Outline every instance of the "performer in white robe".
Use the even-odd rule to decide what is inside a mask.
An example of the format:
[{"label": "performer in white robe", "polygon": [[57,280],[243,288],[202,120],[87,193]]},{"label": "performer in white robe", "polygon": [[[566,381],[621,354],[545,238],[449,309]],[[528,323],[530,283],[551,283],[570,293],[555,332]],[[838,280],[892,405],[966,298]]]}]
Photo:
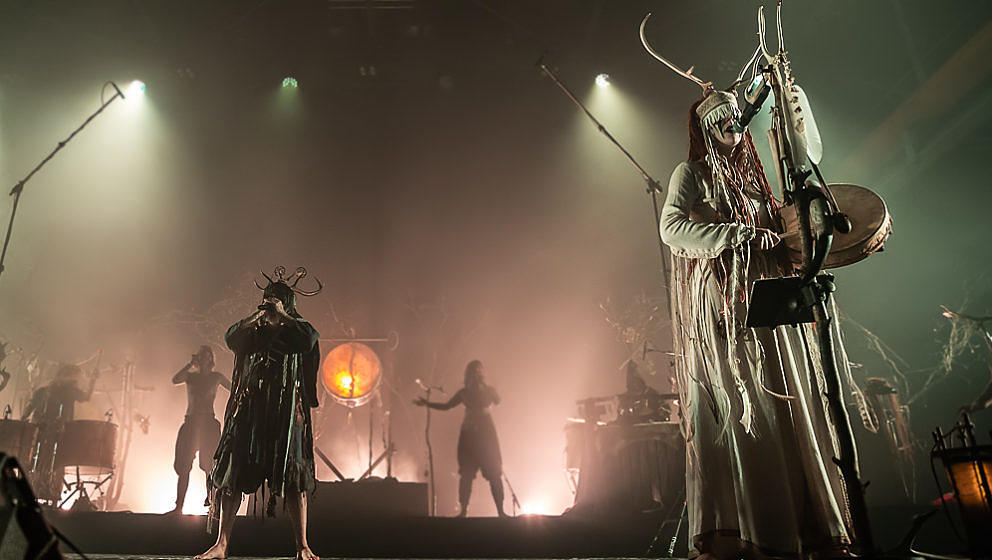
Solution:
[{"label": "performer in white robe", "polygon": [[[792,275],[794,265],[787,260],[778,234],[782,232],[778,209],[749,133],[733,132],[740,112],[735,95],[678,71],[703,86],[704,95],[689,111],[689,157],[672,174],[660,224],[661,236],[672,252],[671,290],[677,374],[687,448],[686,495],[693,554],[705,559],[844,556],[849,542],[846,498],[841,473],[831,459],[836,455],[836,434],[823,396],[824,382],[812,327],[744,328],[751,283],[758,278]],[[847,359],[837,331],[837,361],[850,379]]]}]

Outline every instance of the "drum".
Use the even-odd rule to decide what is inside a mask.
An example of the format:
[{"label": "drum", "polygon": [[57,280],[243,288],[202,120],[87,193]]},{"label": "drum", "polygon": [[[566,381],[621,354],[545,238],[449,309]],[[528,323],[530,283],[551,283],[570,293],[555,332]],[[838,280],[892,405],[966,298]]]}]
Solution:
[{"label": "drum", "polygon": [[33,459],[33,449],[37,438],[38,430],[37,426],[28,422],[10,419],[0,419],[0,451],[16,456],[24,469],[30,469]]},{"label": "drum", "polygon": [[[892,231],[892,221],[884,201],[874,192],[864,187],[848,184],[831,184],[830,188],[842,212],[848,215],[852,225],[851,232],[844,234],[835,231],[831,248],[824,265],[825,269],[842,267],[861,261],[872,254],[881,250]],[[786,231],[782,238],[788,249],[790,258],[796,265],[801,265],[801,240],[798,234],[799,226],[795,204],[783,208],[781,212]]]},{"label": "drum", "polygon": [[113,470],[118,426],[110,422],[91,420],[77,420],[67,422],[59,440],[56,456],[56,461],[59,466],[72,466],[91,467],[101,471],[106,470]]},{"label": "drum", "polygon": [[372,398],[379,388],[382,372],[382,364],[376,353],[367,345],[356,342],[348,342],[337,346],[327,354],[321,367],[321,378],[326,389],[336,401],[350,408],[361,406]]}]

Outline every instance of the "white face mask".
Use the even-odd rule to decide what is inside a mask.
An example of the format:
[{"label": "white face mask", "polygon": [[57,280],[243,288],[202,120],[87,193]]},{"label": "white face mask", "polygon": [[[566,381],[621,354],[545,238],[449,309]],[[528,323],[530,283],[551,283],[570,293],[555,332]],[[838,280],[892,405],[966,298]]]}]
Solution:
[{"label": "white face mask", "polygon": [[713,139],[714,143],[725,148],[731,149],[737,146],[743,138],[742,132],[735,132],[733,128],[738,118],[737,110],[735,113],[727,116],[713,125],[709,127],[709,133]]}]

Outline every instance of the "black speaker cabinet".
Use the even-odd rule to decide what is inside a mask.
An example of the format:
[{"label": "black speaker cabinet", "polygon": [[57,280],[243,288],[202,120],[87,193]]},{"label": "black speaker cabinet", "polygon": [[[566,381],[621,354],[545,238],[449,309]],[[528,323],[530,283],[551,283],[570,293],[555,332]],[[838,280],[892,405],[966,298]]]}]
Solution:
[{"label": "black speaker cabinet", "polygon": [[0,453],[0,522],[0,560],[63,560],[57,540],[51,528],[45,520],[39,505],[21,467],[13,456]]}]

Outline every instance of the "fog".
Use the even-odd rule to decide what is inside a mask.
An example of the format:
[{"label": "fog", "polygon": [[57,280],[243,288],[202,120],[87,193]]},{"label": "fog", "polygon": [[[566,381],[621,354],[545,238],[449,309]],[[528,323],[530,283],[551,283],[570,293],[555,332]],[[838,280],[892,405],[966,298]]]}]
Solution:
[{"label": "fog", "polygon": [[[185,410],[185,389],[169,382],[200,344],[214,344],[219,370],[230,376],[234,356],[222,345],[225,327],[253,311],[260,293],[251,283],[259,270],[303,266],[326,286],[319,296],[299,299],[298,309],[326,339],[393,337],[399,344],[370,343],[384,363],[384,384],[377,401],[350,411],[323,394],[316,443],[351,478],[365,471],[373,410],[373,454],[381,452],[383,412],[389,410],[397,449],[393,474],[406,481],[425,481],[424,409],[413,406],[418,380],[456,392],[467,361],[479,358],[504,401],[494,411],[506,473],[522,504],[537,512],[561,513],[573,500],[563,472],[564,424],[580,398],[623,392],[622,365],[645,347],[626,343],[609,320],[643,311],[642,300],[660,308],[647,333],[650,349],[669,350],[655,218],[641,176],[534,64],[541,54],[589,108],[662,185],[686,152],[685,111],[699,91],[650,58],[640,47],[636,28],[646,11],[656,11],[649,27],[654,47],[717,85],[730,82],[753,48],[755,2],[562,1],[412,2],[410,10],[336,10],[334,2],[114,2],[4,2],[0,11],[0,185],[13,185],[100,105],[103,82],[145,81],[146,94],[115,101],[25,186],[0,284],[0,337],[13,353],[3,365],[15,378],[1,396],[18,417],[30,390],[23,360],[81,362],[103,350],[97,393],[77,408],[77,418],[100,419],[120,402],[120,365],[135,363],[138,408],[151,419],[149,434],[135,433],[119,509],[166,512],[174,501],[173,444]],[[987,65],[973,68],[965,84],[926,82],[971,40],[989,40],[992,4],[976,1],[937,12],[932,2],[786,3],[786,39],[796,75],[810,96],[826,149],[822,167],[829,181],[869,185],[885,199],[895,226],[885,251],[837,273],[841,308],[905,359],[912,392],[924,387],[924,370],[938,364],[948,328],[939,305],[987,316],[991,310],[989,234],[990,73]],[[967,352],[912,404],[914,433],[922,443],[936,424],[947,426],[988,380],[983,353]],[[462,411],[432,414],[439,515],[455,512],[457,479],[455,448]],[[924,84],[939,104],[891,139],[876,165],[858,159],[860,145]],[[858,377],[892,373],[853,326],[846,334]],[[671,372],[661,353],[647,383],[667,393]],[[469,512],[475,516],[496,512],[480,480]],[[888,456],[867,452],[865,472],[885,477]],[[767,157],[765,114],[752,123],[756,144]],[[613,78],[609,89],[592,85],[601,71]],[[987,432],[992,416],[983,410],[975,420]],[[286,76],[298,79],[298,89],[281,88]],[[227,393],[221,390],[215,409],[221,414]],[[334,478],[318,461],[318,479]],[[193,493],[203,484],[194,468]]]}]

